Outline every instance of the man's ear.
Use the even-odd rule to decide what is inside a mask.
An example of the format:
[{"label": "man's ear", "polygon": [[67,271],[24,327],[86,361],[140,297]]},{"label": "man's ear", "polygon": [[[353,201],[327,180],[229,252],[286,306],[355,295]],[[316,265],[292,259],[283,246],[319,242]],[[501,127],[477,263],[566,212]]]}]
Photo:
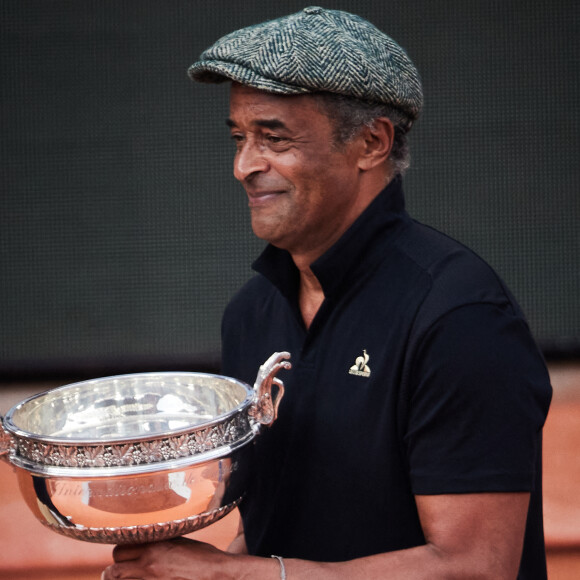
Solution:
[{"label": "man's ear", "polygon": [[394,127],[391,121],[385,117],[376,118],[371,127],[364,127],[360,135],[364,141],[363,150],[359,160],[359,168],[365,172],[379,165],[382,165],[388,158],[392,148],[394,139]]}]

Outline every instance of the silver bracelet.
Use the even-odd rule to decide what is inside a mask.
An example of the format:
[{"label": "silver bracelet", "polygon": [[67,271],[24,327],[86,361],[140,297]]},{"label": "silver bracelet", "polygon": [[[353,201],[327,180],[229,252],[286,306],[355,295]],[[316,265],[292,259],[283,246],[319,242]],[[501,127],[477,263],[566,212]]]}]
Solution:
[{"label": "silver bracelet", "polygon": [[280,564],[280,579],[283,580],[287,580],[285,565],[282,557],[276,555],[272,555],[271,558],[274,558],[278,560]]}]

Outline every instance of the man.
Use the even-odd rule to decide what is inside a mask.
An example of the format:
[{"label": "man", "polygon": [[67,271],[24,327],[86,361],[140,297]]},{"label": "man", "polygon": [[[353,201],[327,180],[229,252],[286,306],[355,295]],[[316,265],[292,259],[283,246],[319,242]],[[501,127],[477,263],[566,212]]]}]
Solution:
[{"label": "man", "polygon": [[217,41],[189,71],[194,80],[205,82],[231,81],[229,127],[236,146],[234,173],[247,192],[254,234],[270,243],[254,265],[258,273],[233,299],[223,317],[223,373],[250,382],[259,364],[275,350],[292,352],[293,370],[283,377],[287,389],[276,421],[254,444],[253,478],[241,506],[243,531],[228,553],[187,540],[115,549],[115,564],[104,573],[104,578],[299,578],[394,579],[435,578],[546,579],[541,506],[541,431],[552,395],[547,371],[516,302],[494,272],[477,256],[453,240],[412,220],[404,210],[401,176],[408,164],[407,132],[421,111],[422,93],[418,73],[401,47],[366,21],[348,13],[311,7],[297,14],[235,32]]}]

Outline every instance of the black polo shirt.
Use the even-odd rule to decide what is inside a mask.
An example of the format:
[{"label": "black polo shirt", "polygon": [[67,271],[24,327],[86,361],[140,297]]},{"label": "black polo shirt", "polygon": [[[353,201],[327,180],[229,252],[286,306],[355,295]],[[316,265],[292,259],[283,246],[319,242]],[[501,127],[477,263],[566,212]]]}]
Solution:
[{"label": "black polo shirt", "polygon": [[311,266],[324,291],[325,300],[307,331],[298,310],[298,273],[288,253],[269,245],[253,266],[258,273],[232,300],[223,316],[223,373],[253,384],[259,366],[275,351],[288,350],[292,355],[292,370],[280,373],[286,389],[276,423],[257,437],[253,446],[252,479],[241,507],[250,553],[267,556],[271,553],[320,561],[338,561],[415,546],[425,543],[413,495],[497,491],[532,491],[521,578],[545,577],[541,501],[541,431],[552,395],[547,371],[518,306],[494,271],[470,250],[446,236],[411,219],[405,210],[401,182],[398,177],[381,193],[335,245]]}]

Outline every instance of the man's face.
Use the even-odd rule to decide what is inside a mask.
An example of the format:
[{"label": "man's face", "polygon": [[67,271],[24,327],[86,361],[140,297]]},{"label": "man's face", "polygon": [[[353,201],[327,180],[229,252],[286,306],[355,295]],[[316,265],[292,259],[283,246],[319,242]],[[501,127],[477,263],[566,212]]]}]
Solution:
[{"label": "man's face", "polygon": [[248,196],[253,230],[257,236],[295,255],[303,253],[320,255],[337,240],[357,216],[353,214],[358,191],[358,154],[361,145],[357,140],[341,147],[334,145],[332,121],[323,113],[316,98],[308,95],[292,96],[278,96],[234,83],[231,90],[229,127],[236,146],[233,175],[242,183]]}]

